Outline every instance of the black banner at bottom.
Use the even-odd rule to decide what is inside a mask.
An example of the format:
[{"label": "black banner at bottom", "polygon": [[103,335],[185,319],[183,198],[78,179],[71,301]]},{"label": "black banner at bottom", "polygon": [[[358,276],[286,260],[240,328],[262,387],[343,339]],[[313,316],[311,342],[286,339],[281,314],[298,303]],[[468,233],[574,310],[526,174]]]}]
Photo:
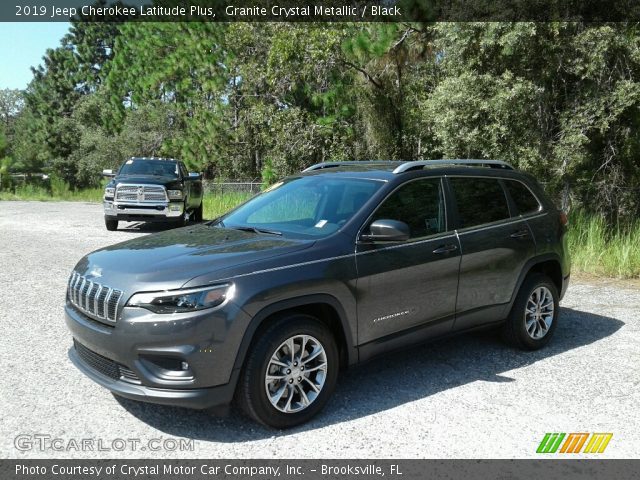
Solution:
[{"label": "black banner at bottom", "polygon": [[211,480],[217,479],[232,480],[262,480],[287,479],[314,480],[376,478],[398,480],[428,479],[469,480],[526,480],[530,479],[559,480],[583,479],[588,478],[627,480],[640,479],[640,460],[564,459],[520,460],[226,460],[216,459],[184,460],[124,459],[34,460],[4,459],[0,462],[0,480],[22,479],[59,480],[171,480],[178,479]]}]

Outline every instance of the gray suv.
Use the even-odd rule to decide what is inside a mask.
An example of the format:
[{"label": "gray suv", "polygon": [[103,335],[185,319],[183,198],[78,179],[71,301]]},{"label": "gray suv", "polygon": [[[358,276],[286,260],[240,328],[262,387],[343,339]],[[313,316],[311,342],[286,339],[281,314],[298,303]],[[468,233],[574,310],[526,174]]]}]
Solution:
[{"label": "gray suv", "polygon": [[277,183],[229,213],[210,222],[138,238],[95,251],[81,259],[69,278],[65,314],[74,344],[69,357],[82,372],[117,395],[143,401],[203,409],[225,406],[235,399],[250,417],[272,427],[287,428],[309,420],[323,408],[335,387],[338,371],[389,351],[436,338],[480,328],[499,326],[508,343],[524,349],[539,349],[550,340],[558,324],[559,304],[569,282],[569,262],[566,245],[566,216],[557,210],[534,179],[501,161],[437,160],[406,162],[340,162],[319,164]]}]

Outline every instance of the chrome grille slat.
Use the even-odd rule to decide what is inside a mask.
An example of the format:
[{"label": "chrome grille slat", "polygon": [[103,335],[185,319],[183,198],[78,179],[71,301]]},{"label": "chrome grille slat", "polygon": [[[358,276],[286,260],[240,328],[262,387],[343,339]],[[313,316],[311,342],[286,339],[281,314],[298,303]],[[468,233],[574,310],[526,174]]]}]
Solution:
[{"label": "chrome grille slat", "polygon": [[106,313],[107,319],[115,322],[115,319],[117,314],[117,310],[122,294],[122,292],[118,290],[113,290],[109,299],[107,311]]},{"label": "chrome grille slat", "polygon": [[73,291],[74,302],[75,304],[79,303],[79,294],[80,284],[82,280],[83,276],[82,278],[78,273],[76,280],[74,284]]},{"label": "chrome grille slat", "polygon": [[[166,190],[163,186],[143,185],[127,185],[119,185],[116,190],[115,199],[117,201],[133,202],[137,203],[158,202],[164,202],[168,201]],[[141,187],[142,191],[142,195],[139,199],[138,192]]]},{"label": "chrome grille slat", "polygon": [[109,288],[108,291],[106,298],[105,296],[104,305],[104,317],[102,318],[108,319],[108,307],[110,298],[113,293],[113,289]]},{"label": "chrome grille slat", "polygon": [[96,283],[92,282],[91,281],[91,286],[89,290],[88,297],[88,309],[91,313],[95,315],[96,313],[95,301],[97,292],[100,285]]},{"label": "chrome grille slat", "polygon": [[82,282],[79,289],[79,304],[85,311],[86,309],[85,302],[86,298],[85,289],[88,285],[87,279],[83,277]]},{"label": "chrome grille slat", "polygon": [[79,310],[91,318],[101,321],[108,324],[112,324],[116,322],[120,302],[123,296],[123,292],[121,291],[88,279],[74,271],[72,273],[68,282],[68,300],[72,304]]},{"label": "chrome grille slat", "polygon": [[105,317],[105,304],[104,302],[109,292],[109,288],[105,286],[101,286],[101,291],[96,295],[97,310],[96,314],[99,318],[104,319]]}]

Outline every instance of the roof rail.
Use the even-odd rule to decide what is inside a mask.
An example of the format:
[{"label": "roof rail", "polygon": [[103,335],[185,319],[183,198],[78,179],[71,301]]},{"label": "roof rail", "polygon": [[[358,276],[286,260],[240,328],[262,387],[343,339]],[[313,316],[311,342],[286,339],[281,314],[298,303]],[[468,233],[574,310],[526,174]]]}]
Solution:
[{"label": "roof rail", "polygon": [[396,165],[400,166],[404,163],[400,161],[390,161],[381,160],[377,161],[348,161],[326,162],[319,163],[311,166],[303,170],[303,172],[307,172],[329,168],[335,168],[345,166],[373,166],[377,165],[388,166],[392,166]]},{"label": "roof rail", "polygon": [[496,168],[513,170],[513,167],[509,164],[503,161],[497,160],[455,160],[442,159],[438,160],[433,160],[411,161],[403,163],[393,170],[393,174],[397,174],[418,169],[421,169],[426,166],[445,165],[455,165],[478,166],[487,166],[491,168]]},{"label": "roof rail", "polygon": [[393,171],[394,174],[420,169],[426,166],[449,165],[458,165],[487,167],[513,170],[512,166],[504,161],[496,160],[448,159],[440,159],[436,160],[406,161],[379,160],[369,161],[346,161],[326,162],[318,163],[307,168],[302,172],[307,172],[331,168],[336,168],[344,166],[383,166],[390,167],[397,166]]}]

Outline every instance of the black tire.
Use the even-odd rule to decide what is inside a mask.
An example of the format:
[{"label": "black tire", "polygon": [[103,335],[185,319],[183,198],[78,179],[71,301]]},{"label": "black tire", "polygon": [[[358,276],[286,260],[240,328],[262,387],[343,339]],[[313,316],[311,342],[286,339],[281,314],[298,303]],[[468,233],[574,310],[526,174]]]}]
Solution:
[{"label": "black tire", "polygon": [[105,225],[107,230],[110,231],[116,231],[118,227],[118,220],[112,220],[105,217]]},{"label": "black tire", "polygon": [[[240,406],[249,417],[267,426],[280,429],[290,428],[306,422],[320,412],[327,402],[335,387],[339,369],[339,354],[335,339],[329,329],[321,322],[313,316],[301,314],[290,314],[274,321],[264,331],[256,333],[256,341],[252,344],[241,373],[236,399]],[[307,335],[318,341],[323,348],[326,355],[326,373],[323,386],[309,405],[299,411],[286,413],[274,407],[268,397],[265,382],[270,360],[285,341],[299,335]],[[294,384],[286,394],[297,395],[302,400]],[[304,381],[299,385],[307,385]],[[284,380],[282,385],[286,386]]]},{"label": "black tire", "polygon": [[187,207],[186,202],[185,202],[182,215],[180,217],[175,223],[175,226],[179,228],[179,227],[183,227],[187,225],[188,223],[188,219],[186,219],[190,217],[185,218],[188,211],[187,212]]},{"label": "black tire", "polygon": [[[559,297],[557,288],[550,278],[543,274],[539,273],[533,273],[528,275],[520,288],[510,313],[502,329],[502,337],[505,342],[515,347],[526,350],[536,350],[545,346],[551,339],[557,327],[559,314]],[[530,299],[535,291],[541,288],[546,289],[550,294],[552,298],[553,312],[549,317],[551,318],[551,323],[544,335],[539,338],[534,338],[527,330],[527,322],[525,318],[525,310]]]},{"label": "black tire", "polygon": [[201,201],[201,204],[195,209],[193,214],[193,218],[195,222],[202,222],[203,220],[203,204]]}]

